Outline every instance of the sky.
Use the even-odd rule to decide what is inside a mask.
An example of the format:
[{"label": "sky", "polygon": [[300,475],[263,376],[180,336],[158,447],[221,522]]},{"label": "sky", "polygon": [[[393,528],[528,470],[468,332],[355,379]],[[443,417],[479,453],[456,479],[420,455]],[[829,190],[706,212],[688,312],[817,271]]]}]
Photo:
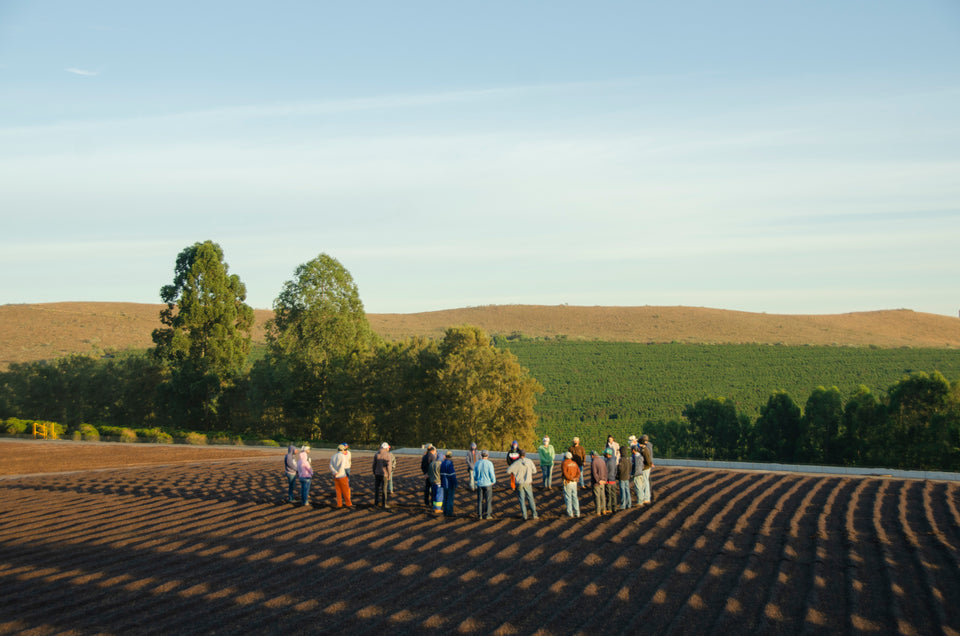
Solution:
[{"label": "sky", "polygon": [[406,313],[497,304],[711,307],[765,313],[825,314],[902,308],[955,316],[960,305],[957,249],[960,228],[960,3],[955,0],[782,0],[578,2],[220,2],[0,1],[0,304],[87,301],[160,303],[160,288],[172,282],[177,253],[198,241],[213,240],[223,248],[225,263],[246,284],[248,305],[268,309],[298,266],[326,252],[353,275],[368,313]]}]

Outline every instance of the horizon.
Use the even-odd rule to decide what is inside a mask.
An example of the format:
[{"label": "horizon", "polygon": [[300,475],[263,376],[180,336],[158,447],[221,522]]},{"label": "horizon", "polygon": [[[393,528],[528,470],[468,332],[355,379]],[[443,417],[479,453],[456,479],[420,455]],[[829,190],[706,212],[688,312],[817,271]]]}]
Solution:
[{"label": "horizon", "polygon": [[0,304],[123,302],[158,304],[181,249],[208,239],[221,245],[230,272],[244,281],[250,306],[267,309],[297,267],[324,252],[339,260],[354,278],[368,314],[407,314],[496,305],[608,307],[674,306],[786,315],[825,315],[904,309],[956,317],[960,291],[951,267],[960,230],[960,41],[960,5],[950,0],[882,1],[855,6],[820,0],[798,6],[750,0],[724,5],[694,0],[671,4],[608,2],[590,4],[491,3],[483,6],[298,4],[172,3],[153,6],[98,0],[87,4],[7,2],[0,9],[0,198],[5,231],[0,239]]}]

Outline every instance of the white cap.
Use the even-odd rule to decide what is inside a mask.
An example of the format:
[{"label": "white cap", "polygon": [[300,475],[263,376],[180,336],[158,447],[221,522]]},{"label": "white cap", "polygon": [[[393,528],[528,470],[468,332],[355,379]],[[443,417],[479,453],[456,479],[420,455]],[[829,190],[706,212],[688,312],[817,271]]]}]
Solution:
[{"label": "white cap", "polygon": [[381,448],[384,449],[389,449],[390,447],[390,445],[388,443],[384,442],[381,444]]}]

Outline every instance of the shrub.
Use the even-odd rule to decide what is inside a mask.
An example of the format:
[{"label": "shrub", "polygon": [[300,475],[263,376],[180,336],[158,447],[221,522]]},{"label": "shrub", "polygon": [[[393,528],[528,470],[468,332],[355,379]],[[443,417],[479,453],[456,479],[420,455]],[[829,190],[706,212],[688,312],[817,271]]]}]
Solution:
[{"label": "shrub", "polygon": [[79,430],[84,441],[100,441],[100,432],[93,425],[86,423],[81,423]]},{"label": "shrub", "polygon": [[82,435],[80,431],[78,430],[74,430],[71,436],[73,441],[81,441],[82,439]]},{"label": "shrub", "polygon": [[213,437],[210,441],[211,444],[218,445],[226,445],[231,443],[230,437],[224,434],[220,433]]},{"label": "shrub", "polygon": [[259,446],[279,447],[279,443],[275,440],[271,439],[263,439],[258,442]]},{"label": "shrub", "polygon": [[5,432],[9,434],[24,434],[27,429],[27,422],[16,418],[9,418],[4,423]]},{"label": "shrub", "polygon": [[152,443],[173,443],[173,437],[158,428],[146,428],[144,429],[135,429],[134,432],[139,436],[137,437]]},{"label": "shrub", "polygon": [[188,432],[184,438],[185,443],[193,445],[207,445],[207,438],[205,434],[193,432]]},{"label": "shrub", "polygon": [[120,443],[134,443],[138,441],[138,437],[135,431],[131,429],[127,428],[123,428],[120,433],[119,438]]}]

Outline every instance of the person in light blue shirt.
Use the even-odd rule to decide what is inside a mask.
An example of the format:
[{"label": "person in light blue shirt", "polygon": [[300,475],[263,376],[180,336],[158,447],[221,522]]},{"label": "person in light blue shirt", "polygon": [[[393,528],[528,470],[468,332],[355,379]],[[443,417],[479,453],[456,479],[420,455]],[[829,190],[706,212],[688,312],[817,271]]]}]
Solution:
[{"label": "person in light blue shirt", "polygon": [[477,506],[479,519],[492,519],[492,500],[493,486],[496,482],[495,470],[492,462],[488,458],[490,453],[486,450],[481,450],[481,458],[476,464],[474,468],[474,476],[477,488]]}]

